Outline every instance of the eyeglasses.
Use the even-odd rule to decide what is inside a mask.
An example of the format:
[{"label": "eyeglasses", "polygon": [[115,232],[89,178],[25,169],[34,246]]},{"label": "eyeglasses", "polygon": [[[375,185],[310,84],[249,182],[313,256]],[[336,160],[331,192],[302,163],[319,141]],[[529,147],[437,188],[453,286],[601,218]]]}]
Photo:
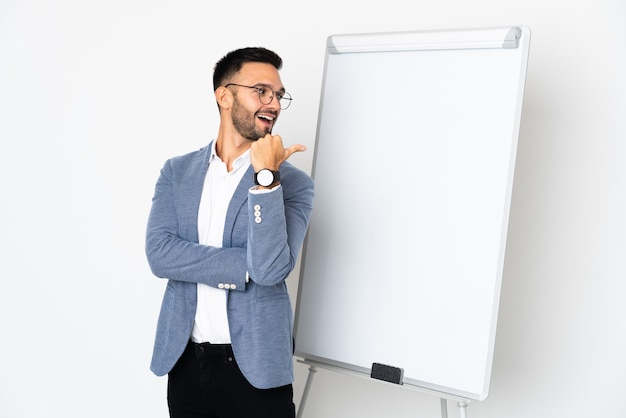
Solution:
[{"label": "eyeglasses", "polygon": [[255,89],[258,94],[260,102],[265,105],[270,104],[274,97],[278,100],[281,110],[287,109],[291,105],[292,98],[290,94],[286,92],[276,92],[269,88],[265,86],[260,85],[254,86],[250,86],[233,83],[228,83],[223,87],[236,86],[243,87],[253,89]]}]

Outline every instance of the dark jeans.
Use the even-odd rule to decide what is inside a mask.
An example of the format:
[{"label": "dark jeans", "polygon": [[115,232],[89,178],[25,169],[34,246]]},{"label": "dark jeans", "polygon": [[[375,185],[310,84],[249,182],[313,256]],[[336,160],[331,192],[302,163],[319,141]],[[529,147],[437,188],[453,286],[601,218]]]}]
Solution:
[{"label": "dark jeans", "polygon": [[222,344],[196,344],[190,341],[182,356],[169,374],[168,381],[168,404],[171,418],[295,418],[295,406],[293,402],[293,390],[292,385],[263,390],[254,388],[244,377],[235,361],[231,346]]}]

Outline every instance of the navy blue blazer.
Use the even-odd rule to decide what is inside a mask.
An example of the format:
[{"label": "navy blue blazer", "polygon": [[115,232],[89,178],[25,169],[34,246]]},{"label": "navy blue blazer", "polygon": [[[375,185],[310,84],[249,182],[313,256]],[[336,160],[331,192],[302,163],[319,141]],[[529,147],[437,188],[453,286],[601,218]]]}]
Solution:
[{"label": "navy blue blazer", "polygon": [[[157,376],[168,374],[184,350],[190,338],[197,305],[197,282],[227,290],[227,312],[234,355],[243,374],[253,386],[264,389],[282,386],[293,382],[293,313],[285,281],[294,267],[308,227],[313,206],[313,180],[287,161],[280,166],[281,186],[270,193],[254,194],[248,191],[254,186],[252,166],[240,182],[229,204],[224,230],[222,249],[198,244],[197,218],[203,184],[208,167],[211,148],[210,144],[200,150],[168,160],[161,170],[156,186],[146,232],[146,252],[150,268],[157,277],[168,279],[157,327],[151,369]],[[246,283],[246,272],[251,279]]]}]

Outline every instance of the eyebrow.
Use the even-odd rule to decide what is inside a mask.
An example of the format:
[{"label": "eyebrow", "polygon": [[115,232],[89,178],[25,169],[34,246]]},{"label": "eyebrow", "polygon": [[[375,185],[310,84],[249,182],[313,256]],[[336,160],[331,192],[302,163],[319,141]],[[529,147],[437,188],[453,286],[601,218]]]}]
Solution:
[{"label": "eyebrow", "polygon": [[[273,91],[274,91],[272,87],[268,84],[266,83],[257,83],[252,85],[255,87],[263,87],[271,89]],[[287,90],[283,87],[279,88],[281,89],[275,91],[277,93],[285,93],[286,91]]]}]

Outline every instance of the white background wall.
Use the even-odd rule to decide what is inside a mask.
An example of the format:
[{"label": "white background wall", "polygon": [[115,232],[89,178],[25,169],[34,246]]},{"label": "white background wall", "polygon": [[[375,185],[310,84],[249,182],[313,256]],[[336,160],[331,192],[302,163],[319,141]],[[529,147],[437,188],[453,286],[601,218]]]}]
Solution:
[{"label": "white background wall", "polygon": [[[626,417],[626,254],[626,79],[626,3],[622,0],[551,0],[333,1],[321,0],[307,4],[278,0],[268,3],[153,0],[78,1],[0,0],[0,250],[2,278],[0,297],[0,417],[166,417],[165,378],[153,377],[147,369],[164,282],[151,276],[143,251],[144,230],[155,180],[165,159],[203,146],[215,136],[218,116],[211,89],[212,66],[227,50],[256,44],[275,49],[284,59],[283,81],[296,100],[275,129],[288,143],[303,142],[310,150],[292,159],[301,169],[311,170],[326,37],[330,34],[477,27],[522,24],[531,27],[532,37],[491,390],[489,399],[469,406],[470,418],[523,417]],[[438,398],[337,373],[317,372],[304,417],[440,417]],[[297,362],[296,401],[300,399],[308,368]],[[389,106],[405,80],[371,80],[389,85]],[[296,275],[289,283],[295,296]]]}]

